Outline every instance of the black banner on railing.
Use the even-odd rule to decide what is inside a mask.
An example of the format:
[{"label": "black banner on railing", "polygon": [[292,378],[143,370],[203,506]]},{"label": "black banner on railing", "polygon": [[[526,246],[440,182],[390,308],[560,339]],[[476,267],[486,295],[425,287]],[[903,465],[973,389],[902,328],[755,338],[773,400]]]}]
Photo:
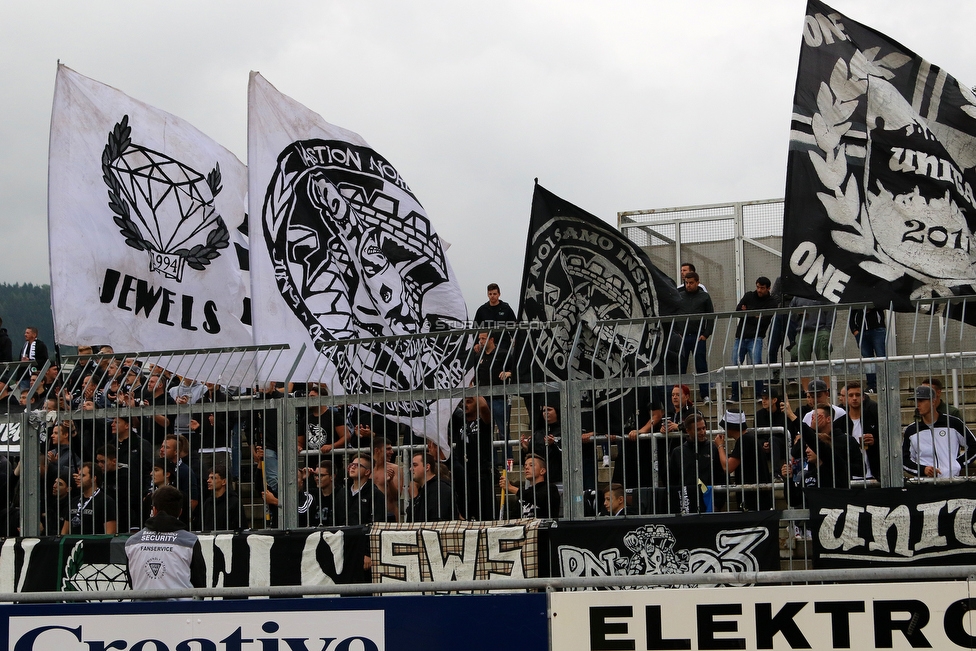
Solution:
[{"label": "black banner on railing", "polygon": [[[199,536],[208,569],[208,587],[232,587],[343,584],[369,582],[364,567],[364,557],[369,552],[365,527],[350,527],[342,529]],[[84,537],[66,536],[59,538],[7,538],[0,548],[0,593],[51,591],[127,590],[125,537],[97,536]]]},{"label": "black banner on railing", "polygon": [[976,484],[967,482],[946,486],[925,485],[902,489],[835,490],[831,489],[811,490],[806,493],[814,535],[813,540],[814,568],[840,568],[919,565],[963,565],[976,564],[976,536],[974,532],[974,515],[976,511]]},{"label": "black banner on railing", "polygon": [[551,576],[576,577],[646,575],[765,571],[779,569],[778,536],[779,512],[771,512],[725,515],[712,515],[651,519],[623,518],[590,522],[562,522],[548,532],[551,563]]}]

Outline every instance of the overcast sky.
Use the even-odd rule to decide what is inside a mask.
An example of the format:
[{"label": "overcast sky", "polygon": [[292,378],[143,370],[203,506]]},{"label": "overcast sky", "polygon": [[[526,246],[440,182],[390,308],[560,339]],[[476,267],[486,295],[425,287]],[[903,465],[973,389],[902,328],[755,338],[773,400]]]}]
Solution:
[{"label": "overcast sky", "polygon": [[[275,86],[335,124],[358,132],[398,169],[420,199],[441,236],[453,244],[449,254],[472,312],[485,298],[485,284],[498,281],[504,298],[517,307],[533,180],[615,225],[618,211],[783,197],[793,90],[806,0],[660,2],[501,0],[485,2],[377,0],[262,2],[244,0],[144,2],[121,1],[57,2],[0,0],[0,250],[0,282],[49,283],[46,219],[48,132],[57,61],[145,102],[186,119],[246,161],[246,90],[249,70],[259,71]],[[976,3],[944,0],[834,0],[833,8],[894,38],[970,86],[976,83]]]}]

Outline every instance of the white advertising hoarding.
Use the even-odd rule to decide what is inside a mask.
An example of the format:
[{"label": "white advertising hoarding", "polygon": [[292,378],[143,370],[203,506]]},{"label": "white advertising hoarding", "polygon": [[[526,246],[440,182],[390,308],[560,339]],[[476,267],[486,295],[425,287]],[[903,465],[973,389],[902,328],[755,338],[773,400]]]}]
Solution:
[{"label": "white advertising hoarding", "polygon": [[976,633],[970,608],[976,604],[971,598],[973,583],[951,582],[731,588],[552,593],[550,602],[551,648],[561,651],[581,650],[600,651],[707,649],[900,649],[924,648],[943,649],[971,649],[976,647]]}]

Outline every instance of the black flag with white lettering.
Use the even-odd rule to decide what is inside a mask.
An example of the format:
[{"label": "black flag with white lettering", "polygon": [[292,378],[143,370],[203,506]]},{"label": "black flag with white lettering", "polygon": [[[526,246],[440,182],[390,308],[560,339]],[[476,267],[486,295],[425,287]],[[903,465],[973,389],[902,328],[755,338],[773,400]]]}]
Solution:
[{"label": "black flag with white lettering", "polygon": [[782,274],[785,292],[835,302],[869,302],[911,311],[910,299],[976,294],[976,246],[972,240],[976,217],[976,95],[962,83],[885,35],[845,17],[817,0],[808,0],[795,93],[786,192]]},{"label": "black flag with white lettering", "polygon": [[[533,368],[547,380],[620,378],[637,369],[641,372],[660,371],[672,347],[665,344],[670,329],[638,321],[629,324],[625,321],[651,318],[679,313],[679,299],[674,281],[656,268],[644,252],[617,230],[595,216],[535,184],[524,266],[520,320],[551,323],[553,327],[529,331],[533,341]],[[621,393],[608,389],[595,399],[594,408],[612,401]],[[578,327],[580,331],[577,354],[571,358],[570,353]]]}]

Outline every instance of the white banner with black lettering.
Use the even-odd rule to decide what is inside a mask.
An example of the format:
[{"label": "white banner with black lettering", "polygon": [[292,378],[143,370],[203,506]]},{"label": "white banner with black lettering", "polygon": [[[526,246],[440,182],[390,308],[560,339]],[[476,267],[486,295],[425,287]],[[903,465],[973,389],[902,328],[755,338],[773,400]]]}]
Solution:
[{"label": "white banner with black lettering", "polygon": [[973,625],[971,582],[955,582],[824,585],[809,584],[790,586],[679,590],[635,590],[615,592],[552,592],[550,598],[551,648],[563,651],[603,649],[852,649],[864,650],[913,648],[973,649],[976,644]]},{"label": "white banner with black lettering", "polygon": [[246,216],[247,170],[235,156],[187,122],[59,65],[52,113],[49,162],[49,244],[55,326],[57,343],[73,345],[109,344],[119,351],[153,351],[251,345]]},{"label": "white banner with black lettering", "polygon": [[[249,163],[255,342],[263,344],[288,343],[294,350],[304,346],[310,351],[301,358],[294,377],[327,384],[334,394],[372,393],[460,387],[464,376],[461,352],[471,346],[465,337],[424,338],[423,334],[465,322],[467,313],[460,287],[440,241],[421,204],[395,168],[356,134],[333,125],[294,100],[282,94],[256,72],[251,75],[248,100],[248,159]],[[417,433],[438,441],[445,450],[447,425],[455,402],[415,399],[399,403],[383,398],[383,405],[363,406],[389,419],[408,424]],[[283,380],[290,368],[282,363],[261,369],[267,380]]]}]

